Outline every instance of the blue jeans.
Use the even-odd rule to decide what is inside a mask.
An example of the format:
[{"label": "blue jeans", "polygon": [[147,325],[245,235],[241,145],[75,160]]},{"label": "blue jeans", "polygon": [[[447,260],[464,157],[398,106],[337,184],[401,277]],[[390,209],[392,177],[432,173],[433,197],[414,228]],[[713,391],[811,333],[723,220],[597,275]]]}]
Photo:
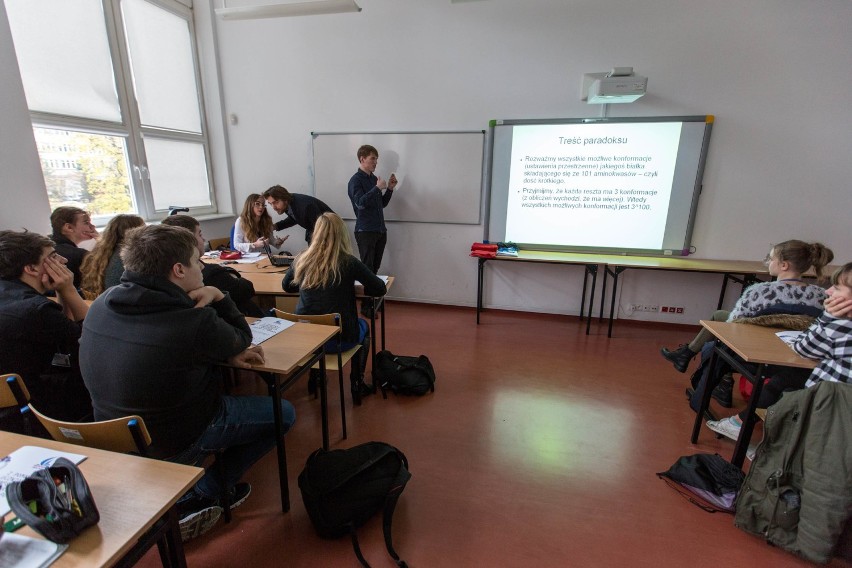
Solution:
[{"label": "blue jeans", "polygon": [[[362,346],[352,359],[350,379],[353,382],[363,379],[370,350],[370,345],[369,324],[362,318],[358,318],[359,334],[358,342],[340,342],[339,350],[342,352],[350,349],[358,345]],[[333,354],[338,352],[338,342],[337,338],[332,338],[323,347],[325,354]]]},{"label": "blue jeans", "polygon": [[[231,489],[248,469],[275,446],[276,435],[273,412],[269,396],[224,396],[221,408],[202,435],[189,448],[166,460],[189,465],[198,465],[203,462],[207,454],[224,449],[225,473],[225,480],[220,479],[216,468],[206,471],[204,476],[195,484],[194,491],[201,498],[216,499],[221,493],[222,484]],[[287,400],[280,400],[284,432],[291,428],[295,421],[295,409]]]}]

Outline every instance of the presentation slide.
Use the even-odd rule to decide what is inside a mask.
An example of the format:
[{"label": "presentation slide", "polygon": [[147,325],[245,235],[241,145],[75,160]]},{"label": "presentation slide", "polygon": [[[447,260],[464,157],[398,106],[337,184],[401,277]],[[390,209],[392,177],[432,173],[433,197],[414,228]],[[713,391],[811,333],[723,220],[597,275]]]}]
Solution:
[{"label": "presentation slide", "polygon": [[[515,124],[497,128],[494,141],[491,200],[491,239],[517,243],[581,249],[663,251],[682,248],[688,232],[691,211],[698,191],[704,146],[703,125],[678,121],[654,122],[586,122],[551,124]],[[685,136],[685,129],[694,131]]]}]

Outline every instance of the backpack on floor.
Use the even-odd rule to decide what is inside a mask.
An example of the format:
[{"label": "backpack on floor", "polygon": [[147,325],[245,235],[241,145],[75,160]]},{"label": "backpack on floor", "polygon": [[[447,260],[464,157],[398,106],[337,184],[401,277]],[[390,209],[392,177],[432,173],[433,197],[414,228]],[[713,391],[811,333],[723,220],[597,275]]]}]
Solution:
[{"label": "backpack on floor", "polygon": [[431,362],[424,354],[417,357],[396,355],[385,349],[376,354],[374,366],[375,373],[384,398],[388,398],[385,391],[390,390],[396,394],[420,396],[430,392],[434,392],[435,372]]},{"label": "backpack on floor", "polygon": [[665,472],[656,473],[662,479],[690,502],[708,512],[734,512],[734,502],[744,479],[744,472],[717,454],[696,454],[688,456],[682,456]]},{"label": "backpack on floor", "polygon": [[327,451],[320,448],[311,454],[298,478],[298,483],[307,513],[320,537],[332,539],[350,534],[356,557],[364,567],[370,568],[360,550],[356,530],[379,511],[383,509],[383,531],[387,551],[400,568],[406,568],[406,563],[399,558],[392,545],[391,529],[394,510],[399,497],[411,476],[405,455],[395,447],[381,442],[369,442],[349,449]]}]

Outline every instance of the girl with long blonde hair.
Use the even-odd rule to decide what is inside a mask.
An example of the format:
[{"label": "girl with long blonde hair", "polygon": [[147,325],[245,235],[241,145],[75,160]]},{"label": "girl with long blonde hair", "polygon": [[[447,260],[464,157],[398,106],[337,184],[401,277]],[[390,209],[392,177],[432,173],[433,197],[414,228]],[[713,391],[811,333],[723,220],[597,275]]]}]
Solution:
[{"label": "girl with long blonde hair", "polygon": [[94,248],[85,258],[81,266],[81,288],[85,299],[93,300],[108,288],[118,284],[124,269],[120,256],[120,249],[127,231],[145,224],[143,218],[136,215],[122,214],[114,217],[110,220]]},{"label": "girl with long blonde hair", "polygon": [[[300,293],[296,314],[316,314],[339,313],[342,319],[341,350],[347,350],[361,343],[361,348],[353,359],[350,379],[354,404],[360,404],[361,396],[375,392],[363,380],[369,349],[368,323],[358,317],[356,305],[355,281],[361,282],[366,296],[383,296],[386,292],[385,283],[357,258],[352,255],[352,246],[348,230],[342,219],[334,213],[324,213],[316,223],[310,246],[297,257],[285,276],[282,285],[285,290]],[[337,339],[326,344],[326,351],[337,351]]]}]

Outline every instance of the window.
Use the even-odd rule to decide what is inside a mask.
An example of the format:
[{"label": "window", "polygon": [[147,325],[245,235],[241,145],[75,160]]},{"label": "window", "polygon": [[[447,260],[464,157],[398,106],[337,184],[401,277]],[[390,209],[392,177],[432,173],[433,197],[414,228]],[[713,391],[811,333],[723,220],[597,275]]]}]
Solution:
[{"label": "window", "polygon": [[204,114],[191,10],[177,0],[5,0],[51,207],[74,205],[87,210],[100,221],[119,213],[137,213],[149,221],[165,217],[169,206],[187,206],[196,215],[216,212]]}]

